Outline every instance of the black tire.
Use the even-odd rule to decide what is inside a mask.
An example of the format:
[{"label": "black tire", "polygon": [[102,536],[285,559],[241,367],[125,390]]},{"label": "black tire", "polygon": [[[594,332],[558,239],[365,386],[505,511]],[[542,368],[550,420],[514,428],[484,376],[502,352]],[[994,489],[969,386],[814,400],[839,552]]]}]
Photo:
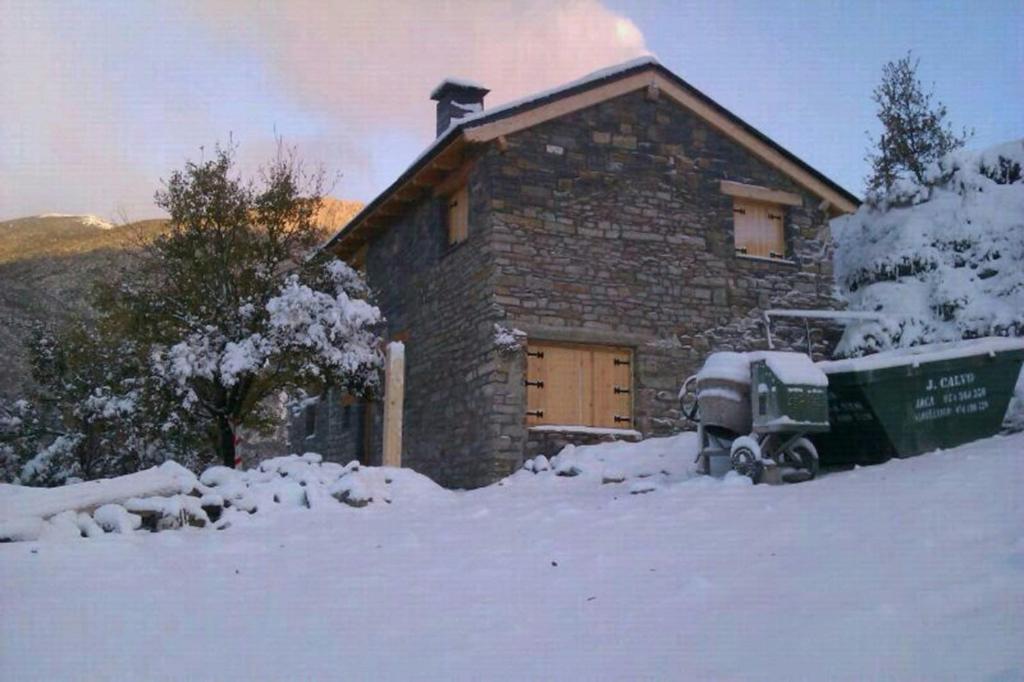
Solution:
[{"label": "black tire", "polygon": [[809,473],[811,478],[815,478],[819,471],[819,458],[816,449],[809,439],[805,438],[799,438],[786,452],[787,459],[794,463],[799,462],[799,467]]},{"label": "black tire", "polygon": [[745,445],[741,445],[732,449],[730,456],[733,468],[738,473],[751,478],[752,482],[756,484],[760,482],[763,476],[764,470],[764,465],[758,454],[754,452],[753,448]]}]

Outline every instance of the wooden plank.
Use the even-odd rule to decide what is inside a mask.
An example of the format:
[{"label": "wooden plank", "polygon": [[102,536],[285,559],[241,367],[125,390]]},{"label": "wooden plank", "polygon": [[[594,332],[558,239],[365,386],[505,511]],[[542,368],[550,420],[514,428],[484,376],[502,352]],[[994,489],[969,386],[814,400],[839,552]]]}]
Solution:
[{"label": "wooden plank", "polygon": [[784,224],[781,207],[768,203],[736,198],[734,202],[734,220],[735,242],[738,249],[746,248],[746,255],[769,258],[774,253],[778,257],[784,257],[785,253]]},{"label": "wooden plank", "polygon": [[393,342],[388,344],[386,352],[385,376],[383,451],[383,466],[401,467],[402,458],[402,420],[404,404],[404,345],[400,342]]},{"label": "wooden plank", "polygon": [[464,241],[468,236],[469,208],[469,194],[468,185],[464,185],[448,198],[447,223],[449,244],[454,244]]},{"label": "wooden plank", "polygon": [[616,412],[618,397],[614,392],[616,374],[613,360],[615,356],[612,350],[601,349],[592,351],[593,363],[593,399],[594,409],[591,425],[601,427],[615,427],[614,416]]},{"label": "wooden plank", "polygon": [[720,191],[724,194],[731,196],[784,205],[801,206],[803,201],[799,195],[778,190],[773,190],[765,187],[745,184],[723,179],[720,183]]},{"label": "wooden plank", "polygon": [[652,73],[639,73],[581,93],[556,99],[548,104],[499,120],[477,126],[464,131],[465,139],[470,142],[486,142],[579,110],[621,95],[646,87],[652,83]]},{"label": "wooden plank", "polygon": [[573,348],[549,346],[545,348],[545,363],[544,414],[543,423],[556,424],[579,424],[582,416],[579,369],[579,351]]}]

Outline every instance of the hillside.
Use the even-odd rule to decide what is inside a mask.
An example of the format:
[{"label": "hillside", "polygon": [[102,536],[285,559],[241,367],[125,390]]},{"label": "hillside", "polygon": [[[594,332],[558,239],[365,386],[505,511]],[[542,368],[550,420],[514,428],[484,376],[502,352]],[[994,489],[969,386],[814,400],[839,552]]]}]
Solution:
[{"label": "hillside", "polygon": [[[123,225],[113,225],[93,216],[75,216],[50,214],[0,222],[0,356],[6,360],[0,364],[0,396],[14,397],[22,394],[29,378],[23,343],[35,323],[58,324],[71,318],[90,314],[87,298],[92,283],[101,278],[108,277],[129,262],[133,250],[165,229],[167,221],[160,219],[145,220]],[[321,220],[326,235],[344,225],[363,205],[357,202],[326,198]]]}]

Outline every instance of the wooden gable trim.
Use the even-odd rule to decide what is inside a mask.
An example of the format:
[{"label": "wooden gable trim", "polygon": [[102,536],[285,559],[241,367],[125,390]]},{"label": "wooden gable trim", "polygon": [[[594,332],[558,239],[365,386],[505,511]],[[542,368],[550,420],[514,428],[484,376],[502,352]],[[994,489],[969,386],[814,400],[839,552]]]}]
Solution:
[{"label": "wooden gable trim", "polygon": [[802,198],[796,194],[767,188],[760,186],[744,184],[732,181],[722,180],[720,184],[720,191],[729,196],[782,205],[797,206],[802,206]]},{"label": "wooden gable trim", "polygon": [[467,128],[464,132],[465,138],[472,142],[488,142],[499,137],[504,136],[577,111],[648,86],[652,84],[652,73],[642,72],[574,95],[562,97],[533,109],[499,120]]},{"label": "wooden gable trim", "polygon": [[707,122],[773,167],[782,172],[842,213],[853,213],[857,208],[855,204],[759,138],[709,104],[658,72],[653,68],[575,95],[568,96],[513,116],[467,129],[464,134],[467,141],[486,142],[519,131],[642,88],[649,92],[652,88],[669,97]]}]

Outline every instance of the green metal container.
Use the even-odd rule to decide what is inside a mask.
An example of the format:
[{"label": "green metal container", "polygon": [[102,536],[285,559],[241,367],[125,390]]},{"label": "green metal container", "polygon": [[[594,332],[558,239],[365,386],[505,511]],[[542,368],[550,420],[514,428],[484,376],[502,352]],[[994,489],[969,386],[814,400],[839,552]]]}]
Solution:
[{"label": "green metal container", "polygon": [[817,434],[812,438],[824,465],[873,464],[895,457],[907,457],[938,449],[949,448],[998,433],[1003,420],[1024,360],[1024,339],[987,338],[948,344],[936,344],[855,359],[817,363],[828,377],[829,432]]},{"label": "green metal container", "polygon": [[773,371],[766,360],[756,360],[751,363],[753,430],[757,433],[810,432],[826,431],[829,427],[826,387],[810,384],[785,382]]}]

